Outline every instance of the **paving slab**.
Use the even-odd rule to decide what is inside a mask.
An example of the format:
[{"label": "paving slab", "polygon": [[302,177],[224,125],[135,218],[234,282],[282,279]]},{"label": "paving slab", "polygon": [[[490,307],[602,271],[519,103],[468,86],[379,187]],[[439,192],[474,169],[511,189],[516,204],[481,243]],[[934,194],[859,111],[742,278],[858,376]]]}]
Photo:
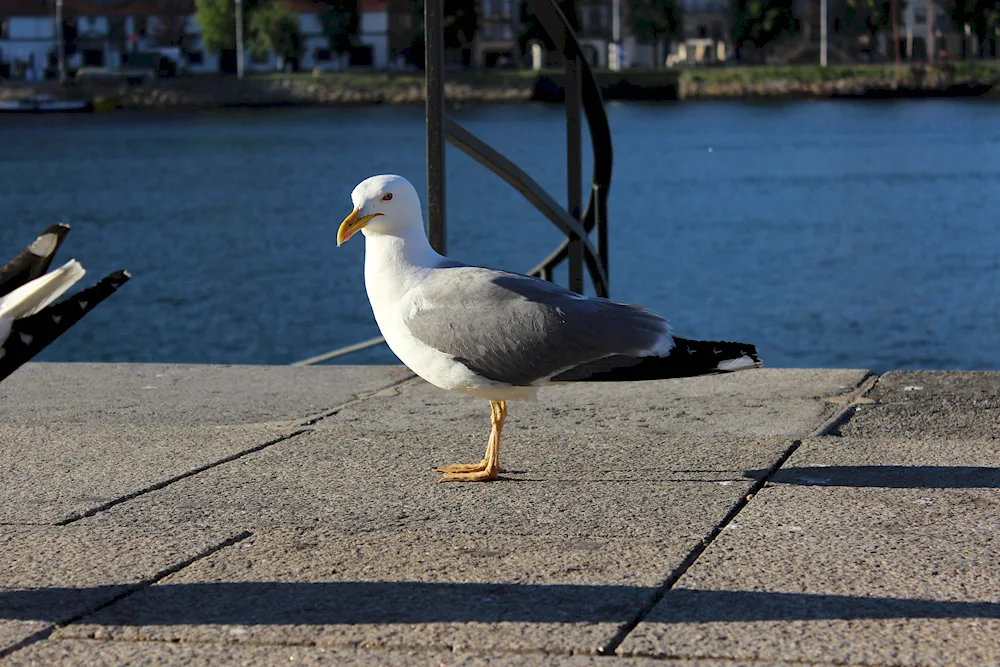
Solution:
[{"label": "paving slab", "polygon": [[[597,667],[610,665],[608,658],[592,656],[502,653],[494,652],[461,653],[435,650],[380,650],[303,646],[265,646],[227,643],[205,644],[161,642],[125,642],[90,640],[42,641],[21,651],[2,663],[9,666],[42,667],[57,664],[69,667],[80,665],[91,667],[106,665],[124,666],[129,665],[229,665],[253,667],[260,665],[376,665],[384,667],[408,667],[412,665],[426,665],[436,667],[483,667],[489,665],[519,666]],[[690,667],[760,667],[759,663],[708,660],[683,660],[670,663]],[[641,658],[629,659],[617,658],[611,662],[622,667],[662,667],[663,661]],[[788,663],[770,663],[780,667]]]},{"label": "paving slab", "polygon": [[56,423],[49,425],[0,425],[0,452],[4,453],[0,467],[0,523],[56,523],[66,521],[175,477],[294,433],[292,427],[269,424],[247,424],[228,426],[195,426],[162,424],[139,426],[115,424],[105,426]]},{"label": "paving slab", "polygon": [[[537,404],[516,404],[507,422],[500,461],[510,470],[501,482],[485,485],[439,484],[433,466],[481,459],[488,431],[485,402],[443,392],[424,383],[406,385],[356,403],[311,426],[315,431],[184,480],[103,513],[91,520],[125,524],[208,522],[255,528],[322,525],[346,531],[407,530],[467,531],[492,528],[525,534],[640,536],[662,536],[665,526],[688,539],[701,539],[755,483],[743,471],[771,467],[788,449],[792,441],[786,434],[739,436],[726,432],[734,411],[766,411],[777,415],[757,418],[760,430],[790,430],[798,435],[815,428],[831,409],[821,394],[843,395],[864,378],[864,372],[806,372],[777,382],[767,391],[782,398],[767,402],[753,397],[756,385],[724,376],[694,380],[701,388],[673,382],[617,385],[614,390],[579,389],[577,403],[556,389]],[[702,415],[676,414],[661,405],[684,387]],[[696,396],[713,394],[708,407]],[[713,423],[704,418],[717,412],[721,417]],[[715,407],[726,399],[730,406]]]},{"label": "paving slab", "polygon": [[590,433],[543,433],[528,448],[511,443],[506,464],[513,467],[500,481],[488,484],[440,484],[432,465],[481,458],[480,445],[452,443],[469,440],[470,426],[462,423],[438,423],[404,432],[372,422],[361,439],[355,426],[313,431],[185,479],[84,520],[119,525],[187,524],[236,525],[252,530],[285,526],[326,526],[344,531],[405,530],[456,532],[490,530],[540,535],[662,536],[666,532],[701,539],[756,482],[742,475],[744,470],[770,467],[786,452],[791,442],[785,438],[752,438],[664,435],[645,429],[608,431],[599,440]]},{"label": "paving slab", "polygon": [[684,554],[687,546],[677,539],[647,540],[580,539],[493,534],[338,533],[319,529],[259,533],[61,631],[58,636],[136,641],[212,642],[222,637],[232,643],[414,648],[595,653],[649,601],[660,580]]},{"label": "paving slab", "polygon": [[230,530],[178,527],[168,530],[107,527],[0,526],[0,551],[3,555],[3,565],[0,569],[0,651],[52,626],[94,610],[157,574],[206,550],[230,537]]},{"label": "paving slab", "polygon": [[727,527],[618,649],[622,655],[750,660],[830,661],[845,664],[941,665],[996,665],[1000,656],[1000,501],[995,452],[979,450],[981,443],[877,440],[829,437],[806,441],[774,478]]},{"label": "paving slab", "polygon": [[[318,661],[329,656],[317,649],[341,650],[343,660],[364,660],[366,650],[409,665],[408,653],[461,664],[541,658],[556,664],[599,649],[654,600],[655,590],[714,529],[768,469],[836,410],[868,374],[863,371],[766,371],[653,383],[578,386],[546,390],[538,403],[512,405],[503,444],[504,479],[494,484],[439,484],[433,466],[480,459],[488,431],[486,403],[434,389],[399,367],[292,369],[285,368],[38,364],[21,369],[25,384],[0,389],[0,446],[20,461],[10,493],[13,520],[53,520],[154,481],[212,460],[218,464],[137,495],[57,530],[103,530],[170,535],[181,528],[222,539],[245,528],[255,533],[109,605],[7,658],[45,663],[47,655],[88,664],[234,660],[287,663],[289,645]],[[50,621],[63,593],[90,603],[112,583],[48,584],[35,612],[3,615],[25,637]],[[258,435],[289,433],[307,418],[323,416],[306,433],[226,462],[216,458]],[[682,656],[704,665],[738,665],[743,656],[700,654]],[[49,458],[32,473],[23,462],[40,453]],[[69,387],[72,400],[53,398],[52,387]],[[134,548],[159,553],[159,545],[137,539]],[[22,599],[39,601],[41,592],[18,592]],[[59,559],[41,552],[39,561]]]},{"label": "paving slab", "polygon": [[844,436],[903,438],[942,440],[952,439],[973,440],[1000,440],[1000,371],[893,371],[881,376],[868,397],[873,400],[873,404],[860,406],[850,421],[840,430]]},{"label": "paving slab", "polygon": [[[574,424],[586,431],[610,430],[635,425],[640,428],[654,427],[668,433],[733,434],[743,436],[805,436],[839,407],[840,400],[853,392],[870,373],[862,370],[762,369],[739,373],[637,383],[585,383],[540,389],[537,402],[511,403],[504,433],[513,438],[520,432],[541,429],[558,430]],[[477,425],[476,436],[484,448],[489,429],[489,402],[441,390],[421,381],[402,388],[398,397],[376,397],[371,405],[354,406],[338,415],[337,424],[345,420],[369,422],[376,416],[381,423],[405,430],[431,422],[471,420]],[[320,429],[335,422],[320,422]]]},{"label": "paving slab", "polygon": [[302,367],[150,364],[28,363],[0,385],[0,423],[26,425],[83,424],[161,424],[197,426],[254,423],[302,419],[318,415],[359,395],[374,392],[412,375],[404,366],[360,366]]}]

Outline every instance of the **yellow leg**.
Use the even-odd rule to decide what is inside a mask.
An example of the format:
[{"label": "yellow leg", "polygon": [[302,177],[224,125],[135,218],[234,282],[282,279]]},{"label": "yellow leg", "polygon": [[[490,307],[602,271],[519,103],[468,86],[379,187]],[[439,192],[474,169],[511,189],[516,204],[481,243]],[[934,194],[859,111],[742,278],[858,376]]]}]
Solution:
[{"label": "yellow leg", "polygon": [[440,482],[455,481],[487,481],[496,479],[499,473],[504,471],[499,464],[499,441],[507,411],[505,401],[491,402],[491,433],[483,460],[477,464],[458,464],[439,467],[435,471],[447,473],[441,478]]}]

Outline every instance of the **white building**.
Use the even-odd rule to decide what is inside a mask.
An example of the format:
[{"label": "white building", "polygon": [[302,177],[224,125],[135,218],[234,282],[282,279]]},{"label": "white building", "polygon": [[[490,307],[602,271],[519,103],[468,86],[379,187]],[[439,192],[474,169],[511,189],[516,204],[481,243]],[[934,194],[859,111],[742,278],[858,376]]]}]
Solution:
[{"label": "white building", "polygon": [[[235,51],[229,50],[218,54],[206,51],[201,43],[200,28],[193,15],[193,1],[183,14],[176,14],[177,2],[168,3],[157,0],[143,0],[105,5],[98,0],[64,0],[64,22],[70,31],[75,30],[75,52],[67,56],[67,68],[73,70],[86,66],[115,69],[125,65],[129,52],[159,51],[171,57],[170,49],[155,46],[165,29],[173,31],[182,47],[173,49],[183,70],[196,73],[230,72],[235,70]],[[0,0],[0,75],[40,80],[47,69],[52,73],[56,68],[56,12],[54,0]],[[360,0],[360,32],[357,47],[348,55],[333,54],[322,31],[317,4],[309,0],[277,0],[298,15],[302,42],[298,69],[338,69],[356,65],[384,68],[388,66],[389,40],[386,0]],[[274,53],[255,58],[248,52],[245,59],[247,71],[273,71],[283,65]]]},{"label": "white building", "polygon": [[682,23],[680,38],[672,41],[669,54],[666,58],[668,66],[683,64],[714,64],[724,62],[732,55],[729,46],[731,39],[731,18],[730,3],[725,0],[681,0],[679,3]]},{"label": "white building", "polygon": [[[317,4],[309,0],[292,0],[284,2],[286,6],[298,15],[302,40],[299,69],[310,70],[317,68],[323,70],[345,69],[350,66],[368,66],[383,70],[389,66],[389,30],[387,0],[360,0],[360,22],[357,48],[350,54],[331,54],[327,38],[323,34]],[[271,53],[263,58],[255,58],[248,55],[246,61],[248,71],[275,71],[282,66],[276,54]],[[193,21],[195,30],[198,23]]]}]

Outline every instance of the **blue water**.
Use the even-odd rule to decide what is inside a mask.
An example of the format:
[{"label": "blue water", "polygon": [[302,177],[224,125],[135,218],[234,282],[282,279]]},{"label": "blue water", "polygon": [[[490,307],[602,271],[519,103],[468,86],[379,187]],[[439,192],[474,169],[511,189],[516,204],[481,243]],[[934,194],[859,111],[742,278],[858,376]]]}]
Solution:
[{"label": "blue water", "polygon": [[[612,296],[666,314],[682,336],[754,342],[767,366],[965,369],[1000,369],[1000,105],[981,101],[956,101],[637,104],[609,104],[616,158],[610,202]],[[361,236],[337,250],[335,229],[351,208],[350,193],[356,183],[374,173],[396,172],[425,187],[423,117],[421,108],[369,108],[177,113],[114,113],[55,118],[2,117],[0,126],[0,254],[12,256],[49,223],[66,220],[74,227],[57,259],[78,258],[88,270],[87,284],[118,267],[132,270],[133,280],[39,356],[45,360],[285,364],[378,334],[363,288]],[[464,261],[526,271],[560,241],[558,233],[511,189],[455,149],[447,155],[449,254]],[[562,108],[519,104],[454,109],[453,117],[510,157],[561,200],[566,190]],[[344,359],[348,362],[389,362],[392,354],[383,348]]]}]

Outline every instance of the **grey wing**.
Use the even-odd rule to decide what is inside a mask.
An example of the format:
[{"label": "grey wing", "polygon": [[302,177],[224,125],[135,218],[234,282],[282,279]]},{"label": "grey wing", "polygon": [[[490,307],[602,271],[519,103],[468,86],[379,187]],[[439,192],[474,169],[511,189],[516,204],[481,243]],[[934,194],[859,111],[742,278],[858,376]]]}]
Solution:
[{"label": "grey wing", "polygon": [[405,324],[418,340],[457,359],[480,376],[515,386],[527,386],[595,361],[612,357],[638,357],[666,354],[674,344],[666,319],[640,307],[597,298],[587,298],[537,278],[476,267],[446,266],[434,270],[407,295]]}]

